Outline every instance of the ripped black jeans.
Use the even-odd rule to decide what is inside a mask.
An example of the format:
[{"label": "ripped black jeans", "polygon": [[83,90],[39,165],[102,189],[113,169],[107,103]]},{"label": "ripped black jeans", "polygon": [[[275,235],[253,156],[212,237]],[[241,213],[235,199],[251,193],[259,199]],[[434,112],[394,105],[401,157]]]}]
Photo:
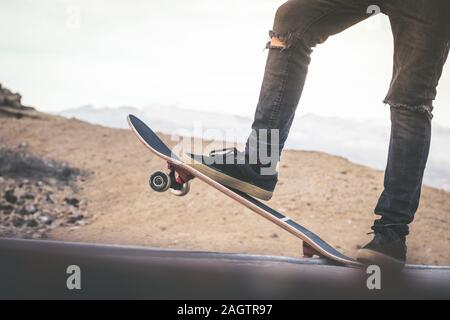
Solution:
[{"label": "ripped black jeans", "polygon": [[[401,233],[408,234],[408,226],[413,220],[419,204],[423,176],[430,148],[432,111],[438,83],[449,52],[450,26],[450,0],[289,0],[278,9],[270,36],[282,40],[282,45],[268,44],[269,53],[262,87],[253,125],[254,130],[247,143],[246,151],[248,155],[258,154],[258,150],[262,148],[270,150],[276,148],[281,153],[290,130],[304,85],[313,48],[330,37],[370,17],[373,11],[377,9],[390,17],[395,46],[393,76],[389,91],[384,101],[391,106],[391,116],[392,128],[388,163],[385,175],[385,187],[374,212],[382,217],[383,224],[398,224]],[[258,133],[267,130],[278,134],[276,142],[260,138]]]}]

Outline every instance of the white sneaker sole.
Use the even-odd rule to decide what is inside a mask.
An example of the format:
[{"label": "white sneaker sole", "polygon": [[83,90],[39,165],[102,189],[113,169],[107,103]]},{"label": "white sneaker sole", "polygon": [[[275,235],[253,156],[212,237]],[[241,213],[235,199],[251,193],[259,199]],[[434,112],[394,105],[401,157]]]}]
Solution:
[{"label": "white sneaker sole", "polygon": [[242,192],[259,199],[266,201],[270,200],[273,196],[273,192],[268,191],[230,176],[213,169],[206,165],[193,159],[187,155],[183,153],[181,156],[181,160],[185,163],[202,173],[219,183],[223,185],[234,189]]}]

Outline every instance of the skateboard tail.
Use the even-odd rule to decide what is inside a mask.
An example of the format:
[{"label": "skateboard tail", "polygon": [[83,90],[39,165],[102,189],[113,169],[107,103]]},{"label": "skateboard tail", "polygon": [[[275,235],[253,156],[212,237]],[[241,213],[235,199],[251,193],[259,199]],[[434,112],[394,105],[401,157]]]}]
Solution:
[{"label": "skateboard tail", "polygon": [[[134,115],[130,114],[127,118],[128,124],[135,134],[144,145],[153,150],[163,155],[169,159],[173,159],[179,161],[180,161],[177,155],[173,153],[159,137],[141,120]],[[152,141],[152,145],[148,145],[147,141]]]}]

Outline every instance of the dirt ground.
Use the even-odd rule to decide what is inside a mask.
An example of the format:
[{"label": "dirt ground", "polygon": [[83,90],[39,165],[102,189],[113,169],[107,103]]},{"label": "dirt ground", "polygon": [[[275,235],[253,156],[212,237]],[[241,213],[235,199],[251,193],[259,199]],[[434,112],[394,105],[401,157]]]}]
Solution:
[{"label": "dirt ground", "polygon": [[[148,246],[153,247],[294,256],[301,256],[301,244],[299,240],[215,190],[201,182],[194,181],[190,195],[182,198],[173,197],[170,193],[158,194],[151,191],[148,186],[148,175],[157,170],[165,169],[165,163],[151,154],[135,137],[131,131],[102,127],[71,119],[42,115],[40,119],[20,118],[0,118],[0,146],[14,146],[25,143],[33,153],[47,158],[64,161],[91,174],[80,190],[81,196],[88,199],[88,211],[95,217],[88,225],[74,228],[56,228],[50,234],[50,239],[60,240]],[[363,245],[372,238],[367,234],[374,218],[373,209],[382,189],[383,173],[366,167],[354,164],[343,158],[317,152],[286,151],[283,156],[280,172],[280,183],[269,205],[309,228],[346,254],[354,256],[359,246]],[[450,265],[450,194],[436,189],[425,187],[420,208],[409,239],[409,263],[423,264]],[[164,140],[171,146],[172,141],[166,136]]]}]

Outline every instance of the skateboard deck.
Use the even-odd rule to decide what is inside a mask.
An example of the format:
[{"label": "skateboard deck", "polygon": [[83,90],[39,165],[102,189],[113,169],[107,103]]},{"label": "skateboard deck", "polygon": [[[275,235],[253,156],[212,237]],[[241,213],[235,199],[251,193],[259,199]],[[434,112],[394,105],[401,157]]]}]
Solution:
[{"label": "skateboard deck", "polygon": [[[150,181],[151,185],[155,189],[152,183],[158,182],[156,187],[161,186],[166,178],[171,179],[170,187],[178,191],[179,195],[183,195],[189,191],[189,179],[197,178],[243,205],[249,209],[269,220],[303,241],[304,257],[311,257],[315,255],[328,259],[338,264],[355,267],[360,267],[363,265],[351,258],[346,256],[323,240],[317,235],[306,228],[254,198],[246,194],[222,185],[181,161],[179,157],[172,152],[162,141],[155,132],[151,129],[142,121],[133,115],[128,115],[128,122],[132,130],[141,142],[152,152],[167,162],[171,171],[170,175],[155,175],[161,180],[155,179]],[[166,185],[166,188],[162,188],[156,191],[165,191],[169,188]],[[187,189],[182,187],[187,185]]]}]

